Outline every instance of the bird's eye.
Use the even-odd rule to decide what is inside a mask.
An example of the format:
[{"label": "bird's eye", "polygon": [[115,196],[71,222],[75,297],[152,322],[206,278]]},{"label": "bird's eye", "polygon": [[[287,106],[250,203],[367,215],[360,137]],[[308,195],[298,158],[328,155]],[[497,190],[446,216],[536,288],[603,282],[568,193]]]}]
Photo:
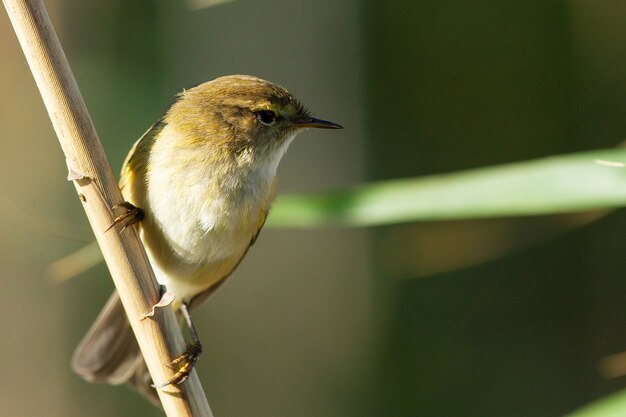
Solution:
[{"label": "bird's eye", "polygon": [[256,113],[258,120],[260,120],[263,124],[267,125],[271,125],[275,122],[276,118],[276,115],[274,111],[268,110],[261,110]]}]

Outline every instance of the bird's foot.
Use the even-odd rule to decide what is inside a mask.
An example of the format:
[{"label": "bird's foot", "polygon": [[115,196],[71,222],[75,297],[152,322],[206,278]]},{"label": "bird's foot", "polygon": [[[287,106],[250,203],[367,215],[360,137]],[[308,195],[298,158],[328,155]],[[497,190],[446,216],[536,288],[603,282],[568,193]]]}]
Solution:
[{"label": "bird's foot", "polygon": [[152,386],[157,389],[160,389],[170,385],[177,385],[182,383],[188,379],[191,372],[198,360],[202,352],[202,346],[200,342],[196,340],[188,344],[187,345],[185,352],[173,360],[169,365],[170,369],[177,370],[173,377],[166,382],[161,384],[153,384]]},{"label": "bird's foot", "polygon": [[140,208],[139,208],[128,202],[124,202],[113,206],[112,210],[113,209],[122,208],[126,210],[121,214],[116,217],[113,222],[105,231],[109,230],[118,224],[124,224],[120,232],[121,233],[128,227],[139,222],[144,219],[145,215],[144,211]]}]

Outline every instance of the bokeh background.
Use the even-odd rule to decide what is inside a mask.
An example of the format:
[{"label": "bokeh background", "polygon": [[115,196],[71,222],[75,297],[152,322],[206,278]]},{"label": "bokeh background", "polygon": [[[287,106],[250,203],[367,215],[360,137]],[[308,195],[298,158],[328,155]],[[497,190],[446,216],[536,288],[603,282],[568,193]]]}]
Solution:
[{"label": "bokeh background", "polygon": [[[226,73],[254,74],[288,87],[318,115],[345,125],[343,132],[306,132],[292,146],[279,170],[280,192],[310,193],[339,189],[379,179],[420,176],[615,145],[626,138],[626,3],[621,0],[520,1],[454,0],[388,2],[376,1],[240,0],[210,7],[201,0],[191,2],[98,0],[88,2],[48,0],[47,5],[111,163],[116,173],[132,143],[154,122],[179,90]],[[626,259],[623,255],[625,215],[619,211],[552,217],[410,224],[366,229],[267,230],[225,288],[194,314],[206,349],[198,369],[215,416],[559,416],[626,386],[617,366],[607,370],[602,359],[626,349]],[[0,407],[4,416],[158,416],[162,413],[127,388],[86,384],[70,372],[71,353],[113,289],[103,264],[62,285],[47,277],[48,265],[91,241],[91,233],[73,188],[66,180],[66,166],[40,98],[4,11],[0,16],[0,141]]]}]

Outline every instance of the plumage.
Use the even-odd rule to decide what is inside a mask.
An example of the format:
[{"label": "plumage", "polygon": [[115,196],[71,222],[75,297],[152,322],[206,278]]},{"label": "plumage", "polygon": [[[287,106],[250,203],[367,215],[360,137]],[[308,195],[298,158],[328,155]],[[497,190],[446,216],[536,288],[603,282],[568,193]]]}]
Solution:
[{"label": "plumage", "polygon": [[[239,264],[259,234],[275,196],[277,165],[296,134],[308,127],[338,128],[335,124],[312,118],[304,107],[284,88],[254,77],[246,76],[228,76],[219,78],[182,92],[167,113],[136,142],[123,165],[120,181],[121,192],[129,203],[143,210],[144,218],[139,224],[139,231],[157,280],[176,296],[174,308],[179,308],[182,302],[195,307],[216,290]],[[107,382],[113,384],[128,382],[152,400],[156,400],[156,392],[150,386],[150,378],[116,293],[114,293],[105,308],[79,346],[73,358],[73,369],[87,380]]]}]

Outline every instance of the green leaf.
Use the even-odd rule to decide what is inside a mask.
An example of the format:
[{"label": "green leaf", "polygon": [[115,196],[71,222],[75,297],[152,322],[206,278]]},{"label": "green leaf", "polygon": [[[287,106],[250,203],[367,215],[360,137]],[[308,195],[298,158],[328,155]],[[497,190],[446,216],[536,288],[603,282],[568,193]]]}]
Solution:
[{"label": "green leaf", "polygon": [[626,413],[626,390],[623,390],[597,401],[593,402],[574,412],[567,415],[566,417],[623,417]]},{"label": "green leaf", "polygon": [[313,195],[280,195],[272,210],[267,225],[277,228],[310,228],[333,225],[338,226],[376,226],[428,220],[444,220],[512,216],[541,215],[626,206],[626,170],[597,162],[598,160],[619,162],[626,161],[626,149],[613,149],[584,152],[492,167],[476,169],[455,173],[373,183],[342,192]]},{"label": "green leaf", "polygon": [[235,0],[187,0],[187,4],[190,9],[195,10],[199,10],[220,5],[234,1]]}]

